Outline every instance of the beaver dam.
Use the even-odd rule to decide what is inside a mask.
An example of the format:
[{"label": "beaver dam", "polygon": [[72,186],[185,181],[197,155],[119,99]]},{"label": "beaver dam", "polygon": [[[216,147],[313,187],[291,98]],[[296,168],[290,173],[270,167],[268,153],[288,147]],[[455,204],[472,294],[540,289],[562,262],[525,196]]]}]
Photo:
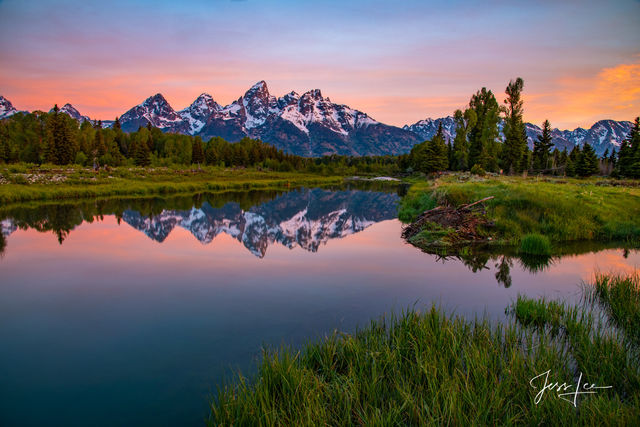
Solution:
[{"label": "beaver dam", "polygon": [[403,228],[402,237],[411,243],[424,248],[454,247],[472,244],[485,243],[493,240],[489,235],[489,231],[495,224],[487,219],[485,203],[495,197],[491,196],[471,203],[455,207],[447,205],[435,207],[420,214],[414,222]]}]

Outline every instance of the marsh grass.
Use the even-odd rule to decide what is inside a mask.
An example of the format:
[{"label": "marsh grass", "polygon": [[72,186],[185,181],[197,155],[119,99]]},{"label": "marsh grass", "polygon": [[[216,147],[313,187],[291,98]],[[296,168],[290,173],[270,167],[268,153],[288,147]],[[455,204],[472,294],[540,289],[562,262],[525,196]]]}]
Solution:
[{"label": "marsh grass", "polygon": [[123,167],[97,171],[76,166],[67,166],[63,167],[48,165],[39,166],[19,165],[7,165],[0,169],[0,174],[6,183],[0,184],[0,203],[7,204],[35,200],[52,200],[118,196],[141,196],[204,192],[215,192],[237,190],[272,189],[284,189],[293,186],[338,184],[343,182],[343,177],[295,173],[273,172],[245,169],[225,169],[212,167],[196,168],[145,168]]},{"label": "marsh grass", "polygon": [[528,255],[541,256],[550,256],[552,252],[551,249],[551,243],[547,237],[536,233],[531,233],[523,236],[519,250],[520,253]]},{"label": "marsh grass", "polygon": [[[555,424],[588,424],[637,425],[640,420],[640,361],[637,344],[610,324],[608,314],[631,330],[639,330],[637,311],[640,306],[637,277],[599,276],[596,280],[594,296],[575,306],[548,300],[534,301],[521,297],[510,307],[508,321],[493,324],[485,319],[471,321],[445,314],[435,307],[421,313],[414,310],[375,321],[353,334],[336,333],[306,345],[302,351],[285,348],[264,352],[255,379],[249,380],[241,376],[236,383],[223,385],[212,405],[210,425],[413,425],[450,424],[454,425]],[[532,378],[550,369],[550,380],[574,384],[581,372],[587,382],[614,386],[597,394],[578,396],[576,408],[549,390],[537,405],[534,400],[537,392],[530,383]],[[621,301],[631,294],[630,303]]]},{"label": "marsh grass", "polygon": [[488,218],[495,224],[489,231],[493,237],[492,244],[517,246],[526,234],[544,235],[555,247],[557,243],[564,243],[580,241],[623,241],[637,245],[640,239],[640,189],[635,181],[625,182],[605,182],[590,180],[569,180],[510,177],[498,177],[460,181],[460,176],[450,175],[431,182],[416,181],[400,205],[399,218],[405,222],[413,221],[421,211],[420,200],[434,200],[439,204],[448,204],[457,206],[491,196],[495,198],[486,203]]}]

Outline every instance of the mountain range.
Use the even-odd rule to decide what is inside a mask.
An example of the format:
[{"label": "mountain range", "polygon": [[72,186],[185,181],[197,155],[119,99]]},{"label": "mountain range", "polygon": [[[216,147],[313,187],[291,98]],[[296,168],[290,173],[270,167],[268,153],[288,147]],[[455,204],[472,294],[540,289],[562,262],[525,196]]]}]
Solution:
[{"label": "mountain range", "polygon": [[[291,92],[278,98],[270,94],[265,81],[260,81],[246,91],[244,95],[226,106],[219,105],[210,94],[203,93],[189,106],[177,112],[159,92],[119,116],[123,131],[130,132],[150,123],[162,131],[201,136],[205,141],[216,135],[234,143],[245,137],[260,139],[289,153],[303,156],[342,155],[394,155],[408,152],[416,144],[432,137],[441,123],[446,138],[452,141],[455,136],[455,123],[452,116],[434,119],[428,118],[401,128],[380,123],[365,113],[345,105],[333,103],[316,88],[301,95]],[[571,149],[589,142],[600,156],[606,150],[617,150],[633,124],[628,121],[600,120],[589,129],[578,128],[573,130],[552,129],[553,145],[559,149]],[[0,95],[0,119],[10,116],[18,112],[8,100]],[[542,132],[539,126],[529,123],[525,123],[529,146],[533,148],[533,142]],[[70,104],[64,104],[61,111],[80,121],[89,120]],[[113,121],[103,121],[103,126],[110,126]]]},{"label": "mountain range", "polygon": [[[579,147],[588,142],[600,156],[606,151],[618,150],[621,143],[629,133],[633,123],[629,121],[599,120],[590,129],[578,128],[571,130],[561,130],[554,128],[551,132],[553,146],[561,150],[566,149],[570,151],[575,146]],[[451,142],[455,137],[455,122],[452,116],[443,118],[422,120],[412,125],[405,125],[403,129],[414,132],[423,140],[433,138],[441,124],[445,138]],[[529,149],[533,149],[533,143],[542,133],[542,129],[537,125],[530,123],[525,123],[525,129],[527,136]],[[503,121],[498,124],[500,131],[500,138],[504,138],[502,134]]]}]

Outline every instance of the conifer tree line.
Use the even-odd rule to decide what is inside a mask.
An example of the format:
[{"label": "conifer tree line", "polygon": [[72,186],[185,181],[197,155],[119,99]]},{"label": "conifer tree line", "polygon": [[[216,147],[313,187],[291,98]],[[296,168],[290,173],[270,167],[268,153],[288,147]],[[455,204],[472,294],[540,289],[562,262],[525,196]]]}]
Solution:
[{"label": "conifer tree line", "polygon": [[0,163],[24,162],[38,164],[46,163],[60,165],[74,164],[91,167],[134,165],[139,166],[202,165],[232,167],[259,167],[277,171],[305,171],[317,173],[347,173],[366,172],[397,173],[397,158],[393,156],[351,157],[333,155],[321,158],[308,158],[288,154],[262,141],[245,138],[235,143],[230,143],[219,137],[215,137],[205,142],[198,136],[164,133],[159,129],[149,125],[130,133],[123,132],[117,117],[111,128],[103,128],[100,122],[93,123],[86,121],[80,123],[58,109],[57,105],[49,112],[36,112],[25,114],[17,114],[0,122]]},{"label": "conifer tree line", "polygon": [[[550,123],[547,119],[542,125],[542,133],[533,143],[533,150],[529,149],[524,126],[522,92],[525,84],[520,77],[509,83],[505,91],[506,96],[501,106],[492,91],[483,88],[472,95],[466,109],[454,111],[456,135],[452,141],[447,141],[441,126],[431,139],[414,146],[409,154],[397,156],[351,157],[334,155],[321,158],[308,158],[287,154],[262,141],[245,138],[234,144],[217,136],[205,142],[198,136],[164,133],[159,129],[149,125],[130,133],[123,132],[117,117],[112,127],[103,129],[101,122],[78,122],[58,109],[57,105],[48,113],[38,111],[26,114],[18,114],[0,121],[0,163],[24,162],[38,164],[44,163],[61,165],[74,164],[91,167],[134,165],[138,166],[207,165],[230,167],[257,167],[278,171],[306,171],[314,173],[377,173],[420,172],[429,173],[445,171],[500,172],[507,174],[519,174],[524,172],[586,177],[597,174],[640,179],[640,127],[637,117],[630,133],[622,143],[618,152],[607,150],[601,159],[597,157],[593,148],[586,143],[569,151],[553,149]],[[503,126],[501,140],[499,125],[502,119]]]},{"label": "conifer tree line", "polygon": [[[523,115],[522,93],[524,86],[524,79],[518,78],[509,82],[505,91],[506,97],[501,106],[491,91],[484,88],[473,94],[466,109],[454,111],[455,135],[452,141],[445,141],[441,124],[433,138],[413,147],[410,154],[399,156],[399,165],[401,170],[431,173],[443,171],[500,172],[507,174],[519,174],[525,172],[585,177],[597,174],[625,177],[639,177],[640,159],[638,118],[628,138],[622,143],[618,154],[607,151],[600,160],[588,143],[573,148],[570,153],[553,148],[550,122],[546,119],[542,125],[542,132],[533,143],[533,150],[529,149]],[[501,140],[499,125],[501,118],[503,124]]]}]

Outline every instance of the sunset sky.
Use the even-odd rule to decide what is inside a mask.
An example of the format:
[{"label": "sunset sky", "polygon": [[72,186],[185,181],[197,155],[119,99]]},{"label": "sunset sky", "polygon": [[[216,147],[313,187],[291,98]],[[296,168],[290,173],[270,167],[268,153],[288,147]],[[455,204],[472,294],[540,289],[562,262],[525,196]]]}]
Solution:
[{"label": "sunset sky", "polygon": [[72,103],[80,112],[93,118],[112,119],[156,92],[162,92],[175,109],[185,108],[203,91],[225,106],[240,96],[255,82],[265,79],[272,95],[280,96],[292,90],[301,93],[317,87],[332,100],[364,111],[379,121],[399,126],[429,117],[442,117],[465,105],[474,91],[486,85],[503,101],[506,82],[520,75],[525,81],[525,120],[540,124],[547,117],[555,128],[588,127],[599,119],[631,120],[640,114],[640,1],[479,1],[463,0],[441,1],[333,1],[204,0],[186,1],[0,0],[0,92],[20,110],[48,109],[54,104]]}]

